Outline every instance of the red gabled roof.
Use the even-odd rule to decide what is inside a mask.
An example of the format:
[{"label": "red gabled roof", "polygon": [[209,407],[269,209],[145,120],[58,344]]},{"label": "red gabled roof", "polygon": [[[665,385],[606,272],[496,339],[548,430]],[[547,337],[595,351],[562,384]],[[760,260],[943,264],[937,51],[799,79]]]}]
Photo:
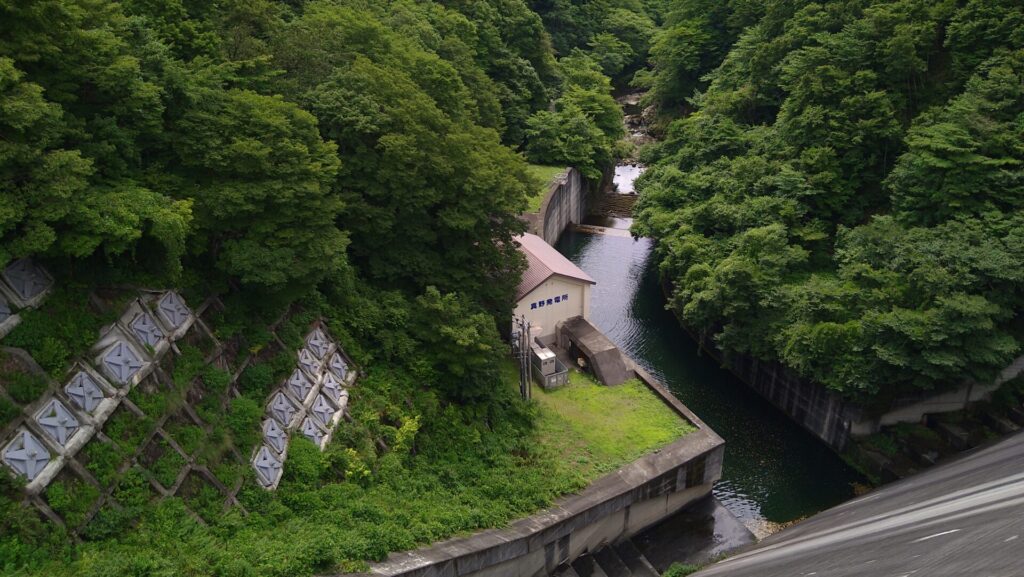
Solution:
[{"label": "red gabled roof", "polygon": [[539,237],[531,234],[525,234],[515,238],[529,265],[523,275],[515,297],[517,301],[528,294],[552,276],[559,275],[591,284],[596,284],[592,278]]}]

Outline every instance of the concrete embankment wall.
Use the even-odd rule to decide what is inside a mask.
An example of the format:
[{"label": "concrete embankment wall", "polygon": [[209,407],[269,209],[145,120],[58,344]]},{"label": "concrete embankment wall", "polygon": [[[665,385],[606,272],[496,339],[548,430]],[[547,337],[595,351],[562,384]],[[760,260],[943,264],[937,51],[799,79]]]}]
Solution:
[{"label": "concrete embankment wall", "polygon": [[527,231],[539,236],[552,246],[556,244],[563,232],[571,226],[582,224],[600,192],[608,188],[614,175],[614,170],[610,169],[603,174],[600,182],[589,181],[575,168],[570,167],[552,180],[538,211],[534,213],[526,213],[520,216],[527,224]]},{"label": "concrete embankment wall", "polygon": [[386,577],[540,577],[551,574],[557,567],[618,540],[633,536],[710,493],[714,482],[720,479],[724,449],[724,441],[645,372],[638,371],[638,377],[652,385],[652,389],[679,414],[695,425],[697,430],[656,452],[650,454],[596,481],[581,493],[561,499],[552,507],[500,529],[491,530],[439,543],[426,548],[391,555],[386,561],[371,566],[370,575]]},{"label": "concrete embankment wall", "polygon": [[871,434],[875,430],[872,424],[864,421],[861,407],[843,399],[820,384],[801,379],[790,370],[778,363],[760,361],[746,355],[732,355],[725,357],[714,347],[705,342],[703,348],[747,384],[800,425],[837,451],[844,449],[851,436]]},{"label": "concrete embankment wall", "polygon": [[842,451],[851,438],[865,436],[878,432],[881,427],[895,424],[920,422],[926,415],[962,410],[967,403],[985,400],[1003,383],[1024,372],[1024,356],[1020,357],[1004,370],[994,383],[966,385],[940,393],[924,392],[895,399],[886,412],[870,414],[862,407],[830,391],[820,384],[802,379],[791,370],[777,362],[760,361],[747,355],[732,354],[724,355],[710,338],[699,339],[703,350],[709,354],[796,422],[837,451]]},{"label": "concrete embankment wall", "polygon": [[551,181],[548,191],[534,220],[531,224],[531,232],[538,235],[551,245],[555,245],[564,230],[571,224],[580,224],[586,215],[589,202],[589,192],[587,182],[576,168],[567,168],[565,172]]}]

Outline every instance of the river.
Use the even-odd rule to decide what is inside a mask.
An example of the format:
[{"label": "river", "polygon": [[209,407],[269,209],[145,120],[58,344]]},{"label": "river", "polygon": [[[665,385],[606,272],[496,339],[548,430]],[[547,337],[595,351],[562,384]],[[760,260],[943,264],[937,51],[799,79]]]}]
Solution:
[{"label": "river", "polygon": [[[557,248],[598,282],[592,290],[590,320],[628,355],[667,385],[676,396],[727,441],[722,480],[713,489],[720,502],[756,533],[765,534],[765,527],[798,519],[837,504],[853,496],[853,483],[863,480],[833,452],[706,355],[701,353],[696,342],[681,328],[673,314],[665,308],[665,299],[660,289],[652,250],[653,240],[601,234],[590,234],[567,230]],[[618,191],[632,191],[632,180],[641,172],[628,164],[618,169]],[[631,218],[598,218],[586,224],[628,229]]]}]

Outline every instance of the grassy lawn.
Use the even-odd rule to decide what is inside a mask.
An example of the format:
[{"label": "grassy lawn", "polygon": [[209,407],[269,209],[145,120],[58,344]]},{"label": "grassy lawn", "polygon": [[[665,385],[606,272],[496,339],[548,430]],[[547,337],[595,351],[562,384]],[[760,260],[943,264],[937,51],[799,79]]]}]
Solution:
[{"label": "grassy lawn", "polygon": [[528,173],[533,177],[536,182],[534,193],[529,199],[528,212],[535,212],[539,210],[545,194],[552,179],[566,170],[566,167],[556,166],[550,166],[529,164],[528,167]]},{"label": "grassy lawn", "polygon": [[634,379],[615,387],[602,386],[583,373],[572,370],[569,385],[551,392],[535,386],[533,397],[539,406],[538,433],[540,442],[578,469],[588,481],[630,462],[655,449],[665,446],[696,428],[678,416],[639,380]]}]

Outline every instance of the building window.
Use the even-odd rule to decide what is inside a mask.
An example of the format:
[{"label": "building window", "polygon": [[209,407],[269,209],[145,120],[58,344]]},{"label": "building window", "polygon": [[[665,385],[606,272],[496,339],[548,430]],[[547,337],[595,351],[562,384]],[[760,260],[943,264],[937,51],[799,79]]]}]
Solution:
[{"label": "building window", "polygon": [[569,299],[569,295],[567,294],[563,294],[562,296],[562,300],[564,301],[568,301]]},{"label": "building window", "polygon": [[560,303],[561,301],[561,297],[559,296],[554,297],[554,303]]},{"label": "building window", "polygon": [[537,309],[537,303],[531,303],[531,310]]},{"label": "building window", "polygon": [[547,303],[548,305],[552,305],[553,303],[553,299],[547,299]]}]

